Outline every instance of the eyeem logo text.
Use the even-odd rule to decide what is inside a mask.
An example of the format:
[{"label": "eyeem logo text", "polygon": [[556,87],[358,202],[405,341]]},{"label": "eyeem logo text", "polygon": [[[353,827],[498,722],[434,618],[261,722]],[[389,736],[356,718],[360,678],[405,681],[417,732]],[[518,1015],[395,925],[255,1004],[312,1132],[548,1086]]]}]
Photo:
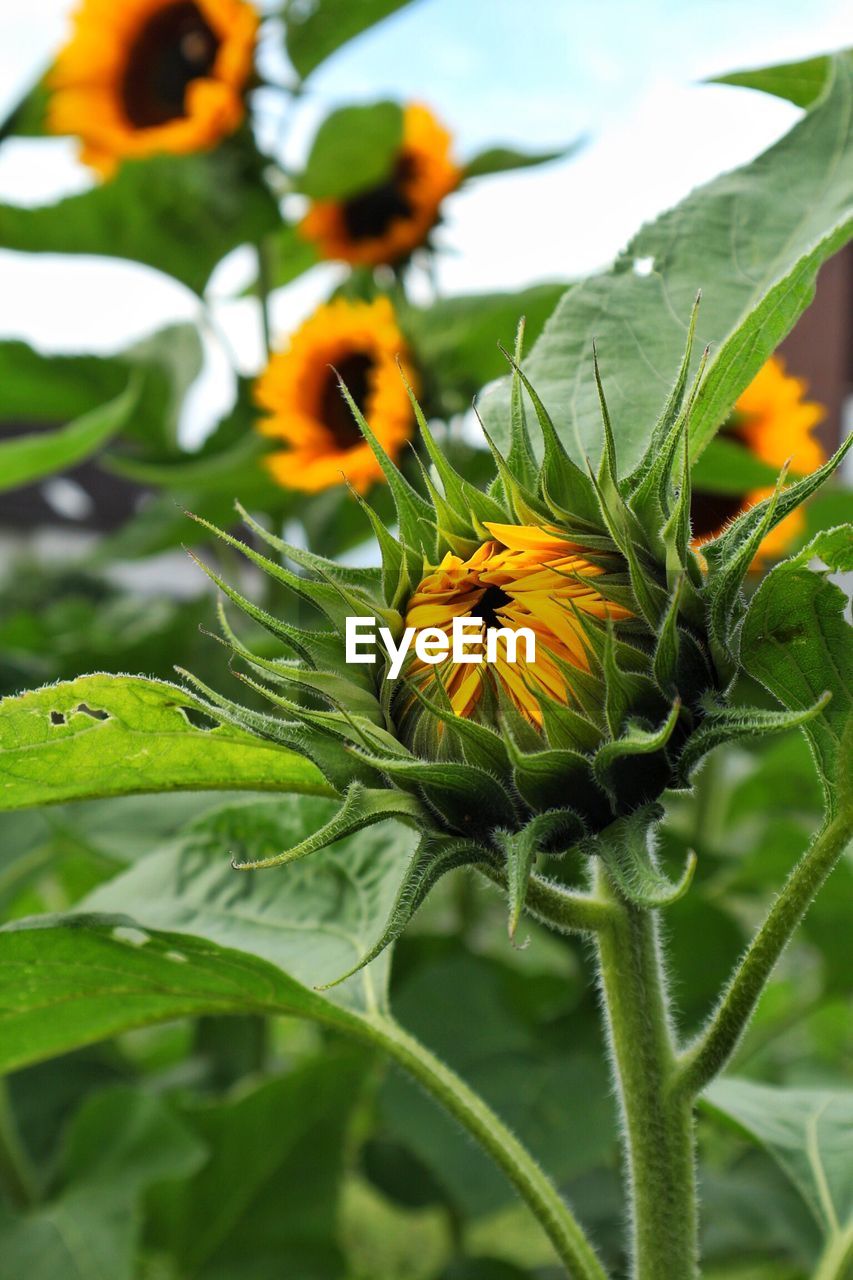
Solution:
[{"label": "eyeem logo text", "polygon": [[[491,626],[486,630],[485,655],[482,646],[484,621],[481,617],[454,617],[450,636],[439,627],[406,628],[397,643],[388,627],[378,627],[378,638],[390,661],[385,679],[395,679],[400,675],[413,643],[416,657],[425,664],[436,665],[450,658],[455,663],[480,664],[484,662],[495,663],[499,658],[513,664],[517,662],[519,642],[523,640],[525,661],[535,663],[536,635],[530,628],[502,628]],[[377,631],[374,617],[346,617],[345,632],[345,659],[348,664],[372,664],[376,662]]]}]

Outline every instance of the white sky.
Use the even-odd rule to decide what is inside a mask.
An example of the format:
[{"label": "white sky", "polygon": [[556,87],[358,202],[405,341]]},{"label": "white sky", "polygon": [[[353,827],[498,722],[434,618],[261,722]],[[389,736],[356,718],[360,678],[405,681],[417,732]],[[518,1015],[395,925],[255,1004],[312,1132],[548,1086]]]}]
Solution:
[{"label": "white sky", "polygon": [[[524,0],[422,0],[343,51],[312,82],[312,92],[291,126],[291,148],[297,158],[322,114],[338,103],[389,95],[428,101],[454,131],[462,157],[497,140],[537,149],[589,133],[585,151],[568,162],[477,183],[448,201],[437,280],[443,293],[517,288],[537,280],[577,276],[607,263],[639,225],[717,173],[747,161],[784,133],[797,114],[790,105],[742,90],[698,84],[702,78],[729,70],[807,56],[853,44],[853,6],[842,0]],[[0,252],[0,338],[22,338],[45,350],[109,352],[175,320],[199,318],[199,301],[180,285],[142,267],[110,260],[49,258]],[[0,26],[0,114],[4,114],[37,76],[63,38],[69,0],[4,0]],[[15,141],[0,149],[0,200],[41,203],[86,186],[88,179],[65,140]],[[245,372],[254,371],[260,357],[259,325],[252,302],[228,299],[246,277],[239,253],[213,280],[211,316]],[[228,401],[230,365],[221,341],[208,337],[208,368],[186,416],[187,440],[195,439]],[[326,295],[337,269],[323,267],[276,297],[275,327],[284,333]]]}]

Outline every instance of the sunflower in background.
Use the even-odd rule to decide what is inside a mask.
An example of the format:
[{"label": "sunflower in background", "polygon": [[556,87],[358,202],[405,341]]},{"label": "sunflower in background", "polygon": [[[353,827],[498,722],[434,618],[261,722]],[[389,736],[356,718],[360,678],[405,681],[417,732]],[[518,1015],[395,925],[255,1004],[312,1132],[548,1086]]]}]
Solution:
[{"label": "sunflower in background", "polygon": [[[772,356],[737,401],[731,416],[719,433],[721,437],[736,442],[756,458],[779,470],[790,460],[790,472],[796,476],[811,474],[827,460],[824,449],[812,433],[827,415],[824,406],[806,399],[807,385],[804,380],[788,374],[780,357]],[[714,493],[695,488],[690,506],[694,548],[698,548],[718,535],[731,520],[772,493],[772,486],[748,491],[742,495]],[[771,530],[760,545],[754,566],[759,569],[765,561],[780,559],[805,530],[805,514],[798,508]]]},{"label": "sunflower in background", "polygon": [[315,244],[321,258],[342,260],[360,266],[394,265],[407,259],[414,250],[425,244],[438,220],[443,199],[459,185],[464,172],[452,161],[451,136],[426,107],[419,104],[410,104],[404,109],[402,142],[390,172],[382,182],[339,201],[321,200],[314,202],[299,226],[301,237]]},{"label": "sunflower in background", "polygon": [[265,461],[275,480],[282,486],[314,493],[347,481],[359,494],[384,477],[341,392],[338,379],[342,380],[388,455],[395,460],[413,432],[413,410],[400,370],[400,363],[410,384],[415,385],[415,376],[407,361],[407,347],[390,302],[384,297],[368,303],[340,299],[320,307],[291,337],[286,349],[273,355],[255,390],[258,404],[270,415],[258,424],[264,435],[286,442],[287,450],[271,454]]},{"label": "sunflower in background", "polygon": [[48,82],[52,93],[47,124],[53,133],[77,135],[82,141],[82,159],[106,178],[112,175],[121,160],[166,152],[184,154],[212,147],[237,129],[245,117],[245,91],[252,72],[259,17],[255,7],[244,0],[83,0],[73,19],[73,34],[59,55]]}]

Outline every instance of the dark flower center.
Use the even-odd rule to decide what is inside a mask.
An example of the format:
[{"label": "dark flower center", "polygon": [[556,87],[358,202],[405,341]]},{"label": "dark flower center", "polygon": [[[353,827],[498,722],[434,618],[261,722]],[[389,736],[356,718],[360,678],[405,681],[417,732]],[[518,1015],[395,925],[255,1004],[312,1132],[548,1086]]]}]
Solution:
[{"label": "dark flower center", "polygon": [[339,374],[362,415],[367,415],[367,403],[371,388],[371,378],[374,362],[371,356],[361,353],[353,353],[337,363],[337,373],[331,369],[322,390],[319,412],[320,420],[333,437],[337,446],[344,451],[364,443],[364,438],[341,391],[338,379]]},{"label": "dark flower center", "polygon": [[486,629],[499,628],[504,624],[498,615],[500,610],[511,603],[512,598],[501,588],[495,585],[489,585],[486,589],[478,604],[476,612],[473,616],[482,617]]},{"label": "dark flower center", "polygon": [[691,529],[694,537],[705,538],[720,531],[725,524],[739,513],[743,506],[743,498],[735,495],[695,490],[692,495],[690,507]]},{"label": "dark flower center", "polygon": [[407,186],[414,174],[415,162],[412,156],[403,154],[398,159],[390,177],[384,182],[345,201],[342,206],[344,223],[347,234],[352,241],[377,238],[385,234],[394,220],[410,218],[414,211],[407,194]]},{"label": "dark flower center", "polygon": [[194,80],[208,76],[216,60],[220,42],[195,2],[180,2],[156,12],[139,32],[130,49],[121,90],[122,103],[127,120],[137,129],[157,127],[186,115],[186,91]]}]

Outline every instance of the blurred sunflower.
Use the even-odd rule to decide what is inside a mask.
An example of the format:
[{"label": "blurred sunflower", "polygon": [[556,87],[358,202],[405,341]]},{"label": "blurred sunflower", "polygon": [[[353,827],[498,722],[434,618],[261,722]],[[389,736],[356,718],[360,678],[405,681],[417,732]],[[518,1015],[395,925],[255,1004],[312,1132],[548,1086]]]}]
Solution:
[{"label": "blurred sunflower", "polygon": [[[590,671],[589,649],[582,616],[617,621],[631,617],[631,611],[606,599],[589,581],[598,577],[611,584],[619,566],[615,556],[596,555],[596,564],[587,559],[583,547],[541,527],[484,523],[492,538],[465,561],[450,552],[422,581],[408,603],[405,627],[436,628],[450,639],[454,617],[476,617],[484,620],[479,641],[474,637],[466,646],[470,654],[484,654],[489,630],[497,629],[495,663],[455,664],[450,657],[438,665],[428,665],[415,658],[407,672],[408,679],[433,698],[440,684],[455,716],[472,716],[493,677],[526,719],[539,727],[542,723],[541,696],[566,704],[573,702],[572,671]],[[536,635],[536,660],[528,662],[524,643],[508,658],[506,637],[499,632],[528,628]]]},{"label": "blurred sunflower", "polygon": [[[774,468],[781,468],[790,459],[790,471],[797,476],[811,474],[827,460],[822,446],[811,433],[827,414],[823,405],[806,399],[807,383],[787,373],[782,358],[772,356],[737,401],[731,416],[718,435],[742,446],[756,458]],[[691,504],[691,521],[694,548],[698,548],[718,535],[733,519],[771,494],[774,489],[770,486],[747,491],[742,495],[710,492],[694,488]],[[766,561],[780,559],[805,530],[805,514],[798,508],[775,526],[762,542],[756,557],[756,568]]]},{"label": "blurred sunflower", "polygon": [[259,15],[247,0],[83,0],[73,19],[73,34],[59,55],[49,81],[52,92],[48,120],[52,132],[76,135],[82,140],[82,159],[104,176],[111,176],[120,160],[159,152],[188,153],[213,146],[237,129],[245,115],[244,93],[252,70]]},{"label": "blurred sunflower", "polygon": [[416,380],[408,364],[406,342],[398,327],[391,303],[384,297],[368,303],[340,299],[321,307],[293,334],[286,350],[273,355],[256,388],[257,403],[271,415],[258,424],[263,434],[286,442],[288,449],[271,455],[265,460],[275,480],[283,486],[314,493],[347,480],[361,494],[384,476],[342,395],[339,380],[344,383],[388,455],[395,460],[413,432],[413,411],[397,362],[399,358],[410,384]]},{"label": "blurred sunflower", "polygon": [[404,109],[402,142],[391,171],[382,182],[340,201],[324,200],[314,202],[300,225],[301,236],[315,243],[321,256],[362,265],[395,264],[409,257],[414,250],[424,244],[438,220],[442,200],[459,185],[463,173],[451,159],[451,136],[425,106],[411,103]]}]

